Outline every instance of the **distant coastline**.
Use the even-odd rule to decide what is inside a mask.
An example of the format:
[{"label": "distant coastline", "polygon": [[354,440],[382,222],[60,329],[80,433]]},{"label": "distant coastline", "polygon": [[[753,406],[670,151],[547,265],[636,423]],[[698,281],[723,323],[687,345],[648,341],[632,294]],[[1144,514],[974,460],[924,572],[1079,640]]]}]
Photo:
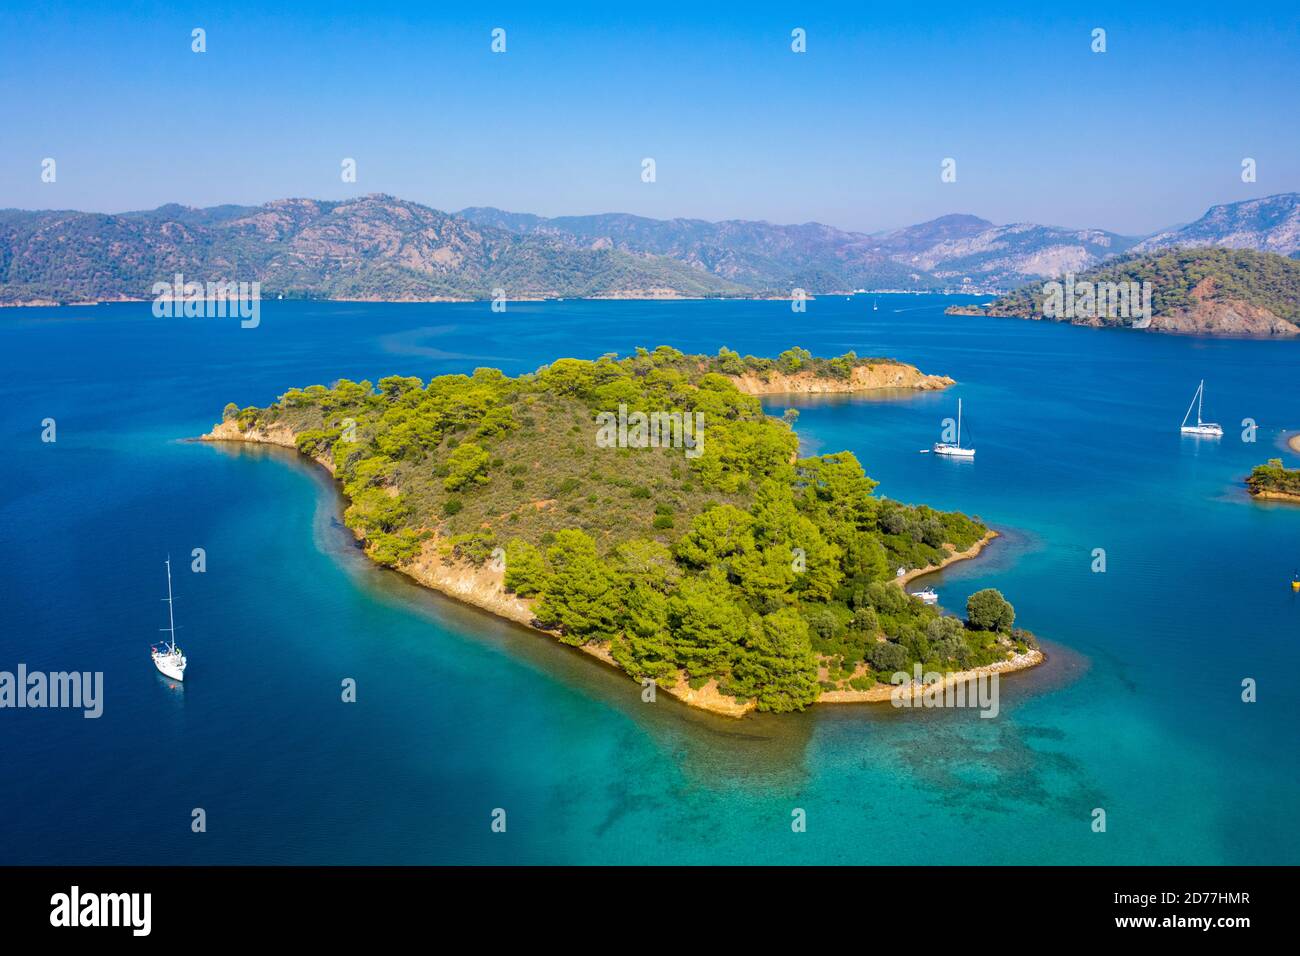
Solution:
[{"label": "distant coastline", "polygon": [[[549,296],[508,296],[505,302],[625,301],[792,301],[790,294],[770,292],[745,292],[704,295],[681,293],[670,290],[631,290],[591,295]],[[396,298],[342,296],[337,297],[315,296],[280,296],[278,292],[267,292],[260,301],[361,303],[384,304],[489,303],[492,298],[443,296]],[[37,299],[14,301],[0,301],[0,308],[80,307],[127,303],[148,303],[155,300],[151,297],[136,297],[122,296],[84,301],[62,301],[51,299]],[[884,289],[880,290],[834,290],[807,294],[804,301],[845,296],[880,295],[925,295],[970,297],[973,293],[959,290],[913,289]]]}]

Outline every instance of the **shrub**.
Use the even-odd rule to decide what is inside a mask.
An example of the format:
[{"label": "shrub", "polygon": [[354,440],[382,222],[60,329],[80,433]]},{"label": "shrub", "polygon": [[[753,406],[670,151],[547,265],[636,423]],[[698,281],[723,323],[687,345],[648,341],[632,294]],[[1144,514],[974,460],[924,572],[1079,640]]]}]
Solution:
[{"label": "shrub", "polygon": [[967,615],[968,625],[971,629],[986,631],[1009,632],[1013,625],[1015,616],[1013,607],[997,589],[987,588],[972,594],[967,603]]},{"label": "shrub", "polygon": [[448,458],[448,472],[443,484],[447,491],[458,491],[468,485],[484,483],[488,480],[487,471],[491,460],[489,453],[473,442],[465,442],[452,451]]},{"label": "shrub", "polygon": [[854,612],[850,628],[854,632],[865,634],[876,634],[880,629],[879,616],[873,607],[864,606],[857,608]]},{"label": "shrub", "polygon": [[892,642],[878,642],[868,650],[868,659],[874,670],[880,673],[889,674],[906,668],[909,661],[909,656],[905,648]]}]

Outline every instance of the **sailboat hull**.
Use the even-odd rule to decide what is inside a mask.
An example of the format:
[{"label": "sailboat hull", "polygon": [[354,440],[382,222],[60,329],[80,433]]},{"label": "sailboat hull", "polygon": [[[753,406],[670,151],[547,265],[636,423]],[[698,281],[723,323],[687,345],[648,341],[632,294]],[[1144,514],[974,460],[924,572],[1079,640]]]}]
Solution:
[{"label": "sailboat hull", "polygon": [[975,455],[975,449],[962,448],[958,446],[949,444],[934,444],[933,449],[935,454],[951,457],[962,458],[973,458]]},{"label": "sailboat hull", "polygon": [[184,656],[178,653],[154,653],[152,657],[156,667],[161,673],[170,678],[179,681],[183,681],[186,664],[186,660]]},{"label": "sailboat hull", "polygon": [[[1221,437],[1223,433],[1222,427],[1216,423],[1202,421],[1204,389],[1204,380],[1201,380],[1185,415],[1180,430],[1181,434],[1201,437],[1214,438]],[[1196,425],[1187,424],[1194,406],[1196,410]]]}]

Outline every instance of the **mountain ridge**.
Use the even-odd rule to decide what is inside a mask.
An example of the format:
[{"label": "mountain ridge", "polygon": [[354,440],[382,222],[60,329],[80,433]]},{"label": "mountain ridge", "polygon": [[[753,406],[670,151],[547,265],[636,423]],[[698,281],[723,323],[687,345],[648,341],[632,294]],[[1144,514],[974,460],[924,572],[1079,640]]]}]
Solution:
[{"label": "mountain ridge", "polygon": [[1110,232],[1023,223],[999,225],[963,212],[872,235],[814,222],[782,225],[760,220],[655,219],[623,213],[552,217],[474,206],[452,213],[380,193],[344,200],[283,198],[256,206],[228,204],[202,208],[175,204],[117,214],[0,209],[0,305],[147,299],[154,281],[169,281],[177,271],[193,279],[257,279],[264,294],[311,298],[410,301],[577,297],[787,297],[797,288],[813,294],[871,291],[929,291],[1001,294],[1027,284],[1087,270],[1127,253],[1198,245],[1250,249],[1300,257],[1300,192],[1213,206],[1200,219],[1141,239]]},{"label": "mountain ridge", "polygon": [[1190,223],[1159,232],[1145,239],[1134,248],[1138,253],[1170,248],[1209,245],[1269,252],[1291,257],[1300,256],[1300,193],[1292,192],[1233,203],[1214,205],[1200,218]]}]

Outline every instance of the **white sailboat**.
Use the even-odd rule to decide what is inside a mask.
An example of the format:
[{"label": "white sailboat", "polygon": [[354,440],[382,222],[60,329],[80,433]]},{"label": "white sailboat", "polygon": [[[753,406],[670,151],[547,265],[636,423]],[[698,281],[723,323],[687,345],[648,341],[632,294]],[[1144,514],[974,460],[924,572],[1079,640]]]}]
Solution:
[{"label": "white sailboat", "polygon": [[157,669],[165,676],[183,682],[187,661],[181,650],[176,646],[172,590],[169,557],[166,562],[168,585],[168,597],[165,599],[169,606],[169,627],[165,629],[169,634],[169,642],[156,644],[151,647],[151,655]]},{"label": "white sailboat", "polygon": [[963,448],[961,444],[962,411],[961,398],[958,402],[957,430],[955,443],[935,443],[933,447],[934,453],[945,456],[963,458],[973,458],[975,454],[975,448]]},{"label": "white sailboat", "polygon": [[[1202,410],[1204,386],[1204,380],[1201,381],[1183,420],[1180,430],[1182,434],[1194,435],[1204,437],[1220,437],[1224,434],[1222,427],[1216,423],[1202,421]],[[1193,405],[1197,411],[1196,425],[1187,425]]]}]

